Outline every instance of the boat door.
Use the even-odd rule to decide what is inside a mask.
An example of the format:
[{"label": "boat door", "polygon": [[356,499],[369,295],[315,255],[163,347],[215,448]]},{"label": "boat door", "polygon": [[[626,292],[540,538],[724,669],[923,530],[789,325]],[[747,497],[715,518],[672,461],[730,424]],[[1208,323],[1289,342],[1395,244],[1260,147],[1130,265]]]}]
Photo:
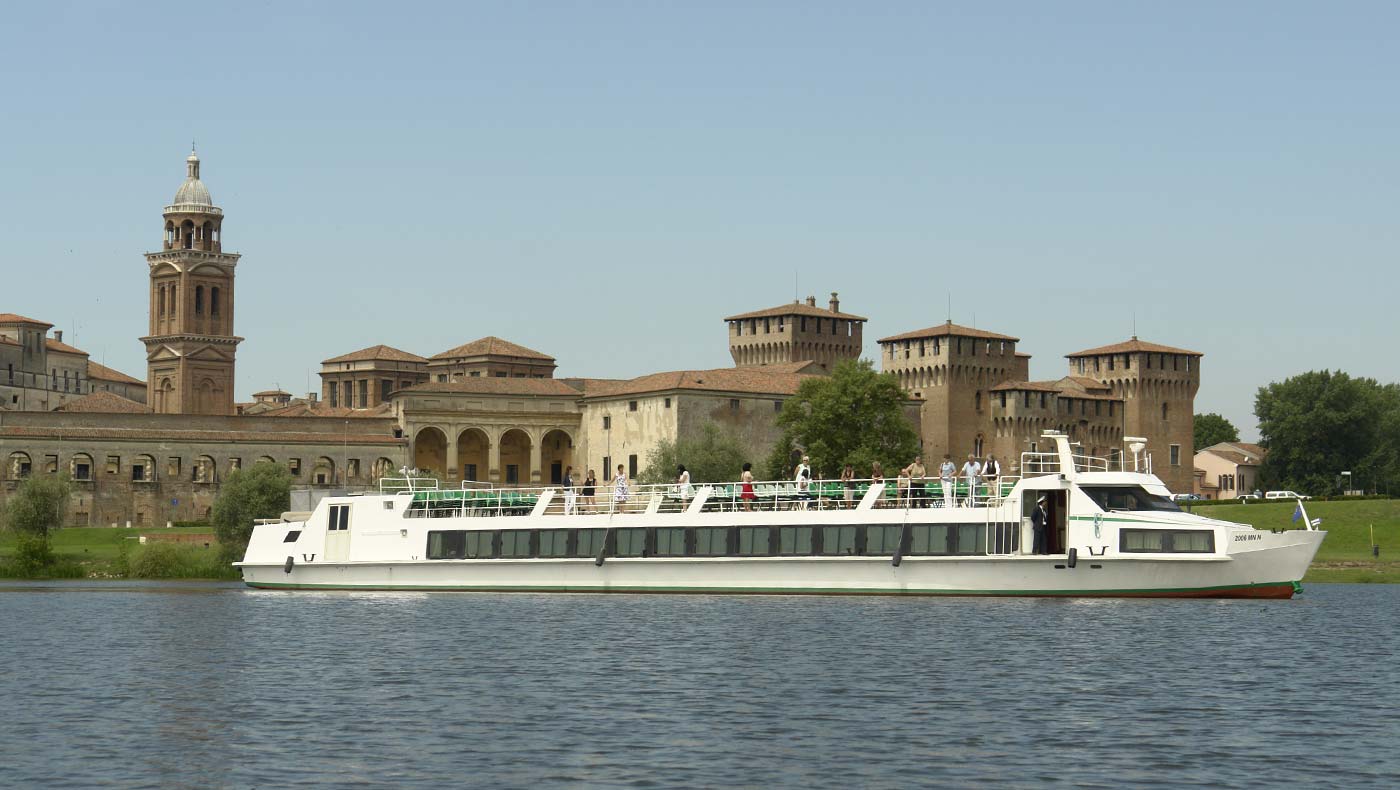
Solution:
[{"label": "boat door", "polygon": [[350,512],[350,504],[329,505],[328,511],[325,542],[323,553],[324,561],[333,562],[342,562],[348,559],[350,542],[349,520]]},{"label": "boat door", "polygon": [[1037,498],[1043,494],[1047,499],[1046,508],[1049,524],[1046,536],[1046,554],[1066,554],[1066,528],[1068,512],[1068,490],[1028,489],[1022,493],[1022,535],[1023,553],[1030,553],[1033,549],[1031,517],[1036,507]]}]

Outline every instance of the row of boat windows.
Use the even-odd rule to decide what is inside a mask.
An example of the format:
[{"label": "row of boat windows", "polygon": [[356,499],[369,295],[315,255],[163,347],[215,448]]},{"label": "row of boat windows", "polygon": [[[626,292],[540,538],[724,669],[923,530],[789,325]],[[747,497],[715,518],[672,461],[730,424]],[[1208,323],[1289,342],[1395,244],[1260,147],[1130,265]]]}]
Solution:
[{"label": "row of boat windows", "polygon": [[[979,524],[887,526],[654,528],[509,530],[436,530],[428,532],[426,559],[552,558],[728,556],[891,556],[897,552],[910,556],[985,555],[987,528]],[[1124,529],[1120,531],[1120,551],[1127,553],[1212,553],[1216,550],[1213,530]],[[1014,538],[999,536],[1000,551],[1015,550]]]},{"label": "row of boat windows", "polygon": [[982,524],[943,524],[903,526],[741,527],[498,530],[429,530],[426,559],[551,558],[638,557],[802,556],[893,555],[903,541],[903,555],[972,555],[986,552],[986,526]]}]

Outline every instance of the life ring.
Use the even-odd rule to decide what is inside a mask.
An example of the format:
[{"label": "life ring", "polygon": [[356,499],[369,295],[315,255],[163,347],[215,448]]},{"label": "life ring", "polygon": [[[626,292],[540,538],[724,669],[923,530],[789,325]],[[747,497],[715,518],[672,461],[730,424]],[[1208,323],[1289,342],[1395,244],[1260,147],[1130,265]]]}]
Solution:
[{"label": "life ring", "polygon": [[294,557],[289,555],[285,560],[283,568],[285,573],[289,574],[291,573],[295,563]]}]

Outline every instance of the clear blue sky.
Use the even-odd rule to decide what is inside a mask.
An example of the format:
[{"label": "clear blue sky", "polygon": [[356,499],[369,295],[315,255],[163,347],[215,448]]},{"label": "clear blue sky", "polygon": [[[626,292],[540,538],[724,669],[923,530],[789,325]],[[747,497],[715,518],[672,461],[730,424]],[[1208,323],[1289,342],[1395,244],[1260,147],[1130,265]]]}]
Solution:
[{"label": "clear blue sky", "polygon": [[205,182],[226,213],[225,248],[243,254],[238,273],[239,397],[276,383],[297,394],[314,388],[320,359],[381,342],[426,355],[492,333],[557,356],[560,374],[614,377],[729,364],[721,316],[790,300],[840,290],[844,309],[869,316],[867,340],[943,321],[951,291],[953,320],[1022,337],[1036,379],[1061,376],[1065,353],[1128,338],[1135,315],[1139,337],[1206,353],[1197,411],[1220,411],[1252,435],[1254,389],[1301,371],[1325,367],[1400,381],[1400,321],[1395,320],[1400,117],[1396,94],[1400,5],[1392,3],[796,3],[134,4],[24,3],[7,9],[0,59],[0,250],[6,265],[0,309],[49,319],[105,364],[144,377],[147,252],[161,242],[161,210],[180,185],[191,138],[197,138]]}]

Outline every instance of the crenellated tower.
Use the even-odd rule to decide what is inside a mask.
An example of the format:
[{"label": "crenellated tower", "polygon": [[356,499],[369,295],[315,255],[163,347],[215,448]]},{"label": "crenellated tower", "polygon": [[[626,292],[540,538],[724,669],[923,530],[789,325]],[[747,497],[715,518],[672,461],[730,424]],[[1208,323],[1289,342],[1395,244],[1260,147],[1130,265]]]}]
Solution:
[{"label": "crenellated tower", "polygon": [[234,375],[236,347],[243,339],[234,335],[234,277],[239,255],[222,251],[221,229],[224,211],[213,204],[209,192],[200,179],[200,160],[193,150],[187,159],[187,177],[164,212],[164,240],[160,251],[146,254],[150,282],[149,335],[141,339],[147,347],[149,403],[156,413],[228,415],[234,414]]}]

